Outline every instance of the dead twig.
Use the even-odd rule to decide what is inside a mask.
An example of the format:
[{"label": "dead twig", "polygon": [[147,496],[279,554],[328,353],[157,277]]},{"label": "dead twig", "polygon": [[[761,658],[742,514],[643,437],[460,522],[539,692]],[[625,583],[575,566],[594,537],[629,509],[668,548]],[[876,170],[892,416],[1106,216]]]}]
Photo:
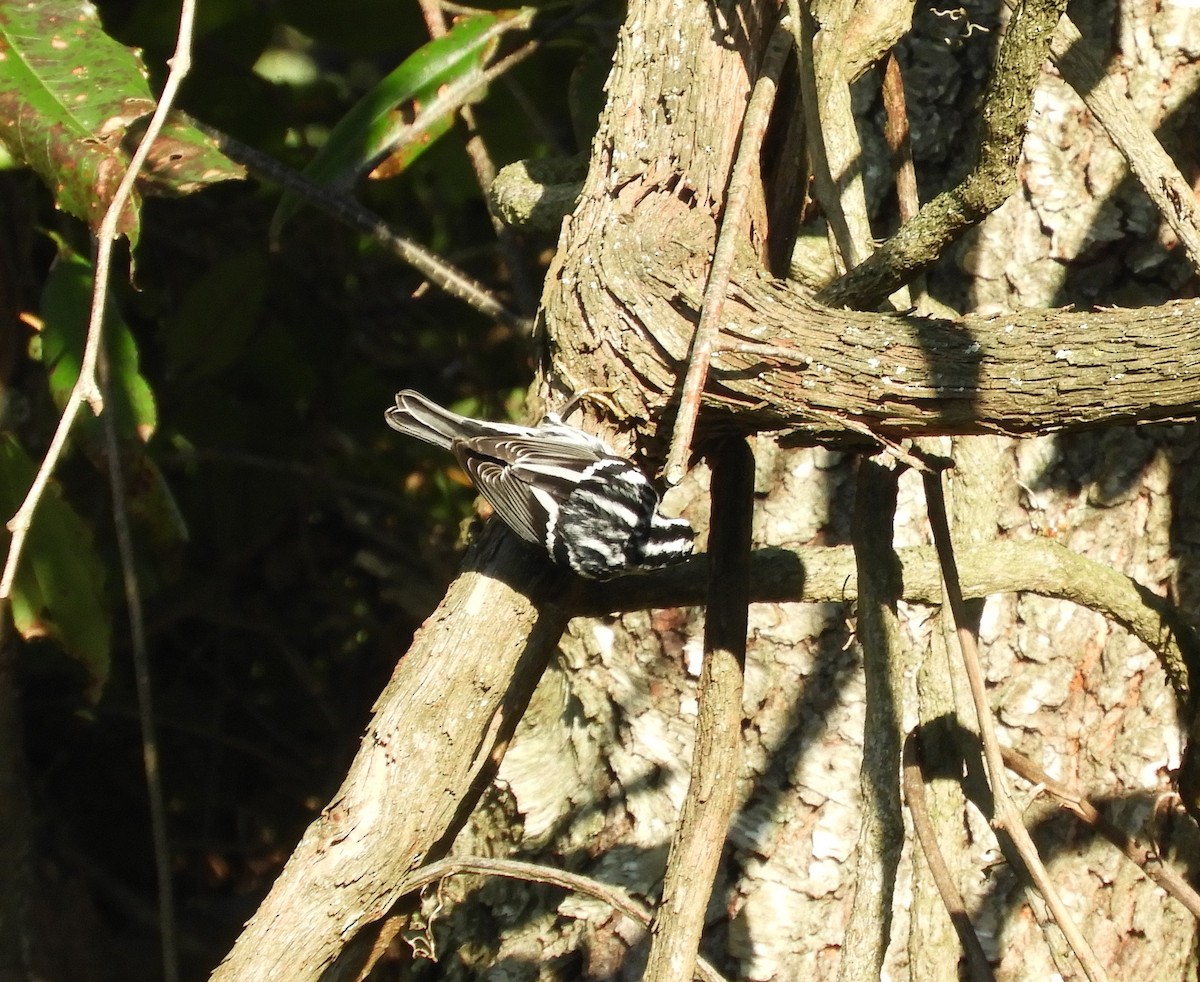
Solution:
[{"label": "dead twig", "polygon": [[1009,837],[1024,863],[1029,874],[1091,982],[1108,979],[1105,971],[1072,918],[1039,856],[1008,786],[975,638],[971,631],[949,529],[941,474],[926,473],[922,475],[931,527],[941,569],[946,600],[961,658],[965,666],[976,714],[988,777],[994,800],[993,825]]},{"label": "dead twig", "polygon": [[987,982],[995,977],[989,962],[971,922],[963,900],[939,846],[937,835],[929,816],[920,759],[920,732],[915,729],[908,732],[903,749],[903,779],[904,795],[913,823],[913,827],[941,898],[962,945],[971,979],[975,982]]},{"label": "dead twig", "polygon": [[[172,865],[163,787],[159,761],[159,747],[143,607],[126,502],[126,490],[113,412],[102,415],[102,421],[115,531],[129,622],[131,648],[142,740],[143,769],[146,777],[156,875],[159,926],[165,982],[174,982],[179,978],[178,943],[172,877]],[[101,383],[106,383],[107,366],[102,352],[100,367]],[[108,385],[103,384],[101,389],[107,393]]]},{"label": "dead twig", "polygon": [[664,473],[668,484],[678,484],[686,473],[688,455],[713,352],[720,334],[722,312],[753,183],[757,176],[759,157],[779,81],[792,40],[786,25],[780,23],[768,43],[745,115],[737,154],[730,178],[723,215],[698,323],[694,336]]},{"label": "dead twig", "polygon": [[894,54],[890,54],[886,60],[882,90],[885,119],[884,134],[893,158],[896,174],[897,205],[901,222],[907,222],[919,212],[919,195],[912,154],[911,139],[903,77],[899,63]]},{"label": "dead twig", "polygon": [[708,603],[705,621],[704,660],[697,691],[699,710],[689,785],[670,850],[644,978],[653,982],[690,982],[710,896],[736,800],[740,755],[743,677],[748,621],[750,544],[753,509],[754,458],[743,437],[720,442],[712,454],[712,519],[710,531]]},{"label": "dead twig", "polygon": [[[457,856],[432,863],[413,872],[401,884],[401,891],[408,893],[453,875],[473,874],[497,876],[557,886],[600,901],[644,927],[649,927],[652,915],[644,906],[618,887],[577,874],[534,863],[503,859]],[[723,976],[705,959],[698,957],[696,961],[696,974],[706,982],[723,982]]]},{"label": "dead twig", "polygon": [[1155,851],[1146,847],[1102,815],[1088,799],[1060,781],[1056,780],[1026,757],[1008,748],[1002,748],[1002,756],[1006,767],[1056,798],[1063,807],[1070,811],[1110,842],[1166,892],[1177,900],[1195,917],[1200,918],[1200,894]]},{"label": "dead twig", "polygon": [[[825,215],[833,246],[834,259],[840,273],[857,265],[870,255],[874,247],[862,177],[862,151],[850,102],[849,78],[843,73],[838,49],[845,39],[841,30],[847,25],[832,12],[831,22],[821,27],[819,44],[815,36],[817,28],[807,5],[791,0],[788,5],[798,54],[797,62],[805,119],[805,133],[808,151],[813,168],[813,192]],[[844,13],[850,5],[841,8]]]}]

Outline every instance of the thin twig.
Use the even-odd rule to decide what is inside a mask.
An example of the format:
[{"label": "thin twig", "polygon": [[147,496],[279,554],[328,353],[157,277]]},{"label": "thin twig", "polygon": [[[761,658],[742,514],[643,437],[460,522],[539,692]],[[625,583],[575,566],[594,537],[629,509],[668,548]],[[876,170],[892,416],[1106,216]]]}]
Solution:
[{"label": "thin twig", "polygon": [[919,730],[913,729],[907,734],[903,749],[903,784],[905,800],[912,818],[914,830],[940,896],[962,945],[971,979],[975,982],[987,982],[994,979],[994,973],[972,924],[964,902],[943,855],[928,810],[920,758],[921,751]]},{"label": "thin twig", "polygon": [[721,328],[721,317],[751,190],[759,172],[759,157],[778,83],[793,39],[782,21],[769,40],[743,121],[738,151],[731,173],[722,220],[681,395],[669,452],[664,471],[665,480],[670,484],[678,484],[684,475],[711,359]]},{"label": "thin twig", "polygon": [[1039,856],[1008,786],[1001,752],[989,703],[975,637],[971,631],[949,529],[941,474],[929,472],[922,475],[930,523],[941,568],[946,599],[968,679],[975,708],[988,776],[995,803],[994,825],[1009,836],[1025,864],[1029,874],[1090,980],[1098,982],[1107,978],[1105,971],[1072,918]]},{"label": "thin twig", "polygon": [[[165,120],[180,85],[189,70],[196,0],[182,0],[176,46],[158,105],[102,221],[98,236],[91,314],[81,368],[50,447],[21,510],[10,524],[13,537],[0,595],[8,598],[19,555],[21,542],[32,521],[33,513],[82,402],[85,398],[102,421],[106,445],[114,520],[128,609],[142,734],[143,765],[146,779],[155,860],[163,974],[166,982],[175,982],[179,977],[178,944],[171,873],[172,868],[161,774],[142,607],[137,580],[113,413],[105,414],[102,382],[97,379],[97,365],[106,368],[103,359],[103,323],[107,300],[108,278],[118,221],[141,168]],[[28,505],[28,513],[20,534],[17,527]]]},{"label": "thin twig", "polygon": [[[537,299],[516,238],[511,229],[497,217],[489,204],[489,213],[518,307],[526,317],[532,316],[536,307]],[[469,103],[462,106],[459,112],[467,131],[465,147],[485,202],[490,202],[489,191],[496,177],[496,169],[478,128],[473,108]],[[448,33],[439,0],[418,0],[431,37],[437,39]]]},{"label": "thin twig", "polygon": [[691,979],[714,881],[736,801],[741,742],[743,677],[747,639],[754,476],[754,457],[745,439],[737,436],[718,443],[712,454],[712,522],[710,527],[708,601],[705,620],[703,669],[697,686],[698,720],[688,789],[671,845],[644,978],[650,982],[684,982]]},{"label": "thin twig", "polygon": [[[231,158],[286,188],[302,195],[312,205],[370,237],[424,275],[434,285],[489,317],[524,331],[531,328],[529,320],[510,310],[482,285],[423,246],[394,232],[386,223],[347,195],[314,182],[263,153],[236,140],[224,133],[193,120],[193,124],[216,141],[220,149]],[[397,137],[397,143],[405,139],[404,133],[419,133],[427,129],[429,120],[461,109],[481,90],[538,51],[544,43],[545,37],[579,14],[573,11],[541,35],[531,40],[483,71],[466,76],[440,89],[437,95]]]},{"label": "thin twig", "polygon": [[[172,880],[172,866],[161,772],[150,668],[142,603],[126,503],[126,491],[113,412],[107,412],[101,418],[106,450],[113,516],[129,620],[131,647],[142,739],[143,765],[147,787],[158,896],[158,917],[165,982],[175,982],[179,978],[178,943]],[[107,361],[102,352],[99,365],[104,390],[109,391]]]},{"label": "thin twig", "polygon": [[[231,152],[231,157],[266,173],[288,188],[299,191],[314,205],[369,235],[426,276],[433,284],[488,316],[524,331],[531,330],[531,321],[508,310],[486,288],[423,247],[391,231],[384,222],[347,197],[332,193],[248,147],[243,147],[224,134],[201,127],[226,150],[225,142],[251,153],[241,160]],[[543,48],[546,42],[599,4],[600,0],[586,0],[573,6],[561,17],[528,41],[481,72],[470,74],[440,88],[432,101],[422,106],[417,116],[396,138],[397,143],[405,141],[405,133],[419,134],[429,129],[429,120],[466,108],[477,94]],[[514,28],[522,24],[526,15],[522,13],[511,22]],[[521,274],[514,270],[514,291],[519,293],[515,278]],[[524,309],[526,301],[518,295],[518,302]]]},{"label": "thin twig", "polygon": [[97,235],[98,244],[91,311],[78,377],[66,401],[57,427],[29,490],[17,512],[6,524],[12,536],[0,584],[0,604],[9,601],[24,545],[38,505],[63,451],[80,406],[86,401],[97,416],[104,410],[103,398],[96,380],[96,366],[101,344],[111,262],[120,219],[139,173],[164,124],[180,86],[190,67],[190,49],[196,0],[182,0],[180,23],[176,47],[158,104],[102,219]]},{"label": "thin twig", "polygon": [[384,220],[361,205],[349,195],[315,182],[270,156],[196,120],[192,120],[193,124],[216,142],[223,153],[270,181],[303,195],[308,203],[370,238],[424,275],[432,284],[486,316],[527,332],[530,326],[527,320],[508,308],[483,285],[420,244],[393,231]]},{"label": "thin twig", "polygon": [[1117,848],[1147,876],[1178,901],[1195,917],[1200,919],[1200,894],[1155,851],[1147,848],[1102,815],[1088,799],[1064,783],[1053,778],[1028,758],[1008,748],[1001,748],[1005,766],[1029,782],[1041,788],[1058,800],[1060,804],[1094,829]]},{"label": "thin twig", "polygon": [[[644,905],[632,898],[621,888],[574,873],[538,864],[514,860],[461,856],[444,859],[419,868],[405,878],[399,888],[404,893],[411,892],[450,876],[466,874],[491,875],[561,887],[602,902],[644,927],[651,924],[651,915]],[[706,982],[722,982],[723,977],[706,959],[698,958],[696,962],[697,974]]]},{"label": "thin twig", "polygon": [[200,462],[208,462],[300,477],[318,486],[344,496],[377,503],[392,508],[401,507],[406,499],[398,491],[332,477],[329,466],[307,464],[299,461],[268,457],[250,452],[221,448],[208,448],[196,447],[172,453],[156,455],[157,463],[164,465],[176,464],[188,465]]}]

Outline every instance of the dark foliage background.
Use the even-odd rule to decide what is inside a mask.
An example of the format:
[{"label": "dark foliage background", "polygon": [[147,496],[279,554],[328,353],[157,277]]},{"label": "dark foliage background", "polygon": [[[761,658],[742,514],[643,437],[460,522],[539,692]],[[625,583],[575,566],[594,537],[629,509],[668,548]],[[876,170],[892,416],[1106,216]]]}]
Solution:
[{"label": "dark foliage background", "polygon": [[[158,426],[148,446],[178,510],[133,515],[139,578],[144,597],[187,978],[203,978],[230,944],[309,822],[337,788],[379,689],[453,572],[461,522],[470,514],[471,496],[448,460],[395,437],[381,417],[395,390],[409,385],[479,415],[518,412],[533,350],[531,338],[493,324],[431,287],[393,257],[311,208],[294,216],[275,251],[266,237],[279,189],[253,180],[220,184],[185,198],[147,200],[133,277],[114,276],[115,303],[132,330],[158,406]],[[57,475],[66,498],[90,524],[104,563],[114,622],[112,672],[97,702],[88,698],[85,673],[50,640],[22,642],[18,657],[25,745],[44,872],[59,894],[56,913],[77,909],[76,933],[61,957],[74,978],[158,978],[154,875],[137,706],[107,480],[99,463],[75,451]],[[375,1],[248,3],[207,1],[200,5],[195,63],[180,100],[183,110],[298,169],[364,90],[429,38],[418,5]],[[80,223],[55,211],[48,192],[26,171],[0,173],[8,289],[4,301],[6,419],[32,458],[40,458],[57,418],[42,367],[27,356],[32,333],[19,315],[36,311],[58,238],[87,255],[88,235]],[[447,135],[400,178],[360,185],[359,197],[402,232],[448,258],[516,305],[459,129]],[[575,150],[565,82],[618,21],[613,11],[594,13],[550,41],[475,108],[496,163]],[[106,30],[126,45],[141,48],[157,91],[176,37],[177,11],[171,3],[110,1],[99,4]],[[523,261],[537,282],[550,242],[524,241]]]}]

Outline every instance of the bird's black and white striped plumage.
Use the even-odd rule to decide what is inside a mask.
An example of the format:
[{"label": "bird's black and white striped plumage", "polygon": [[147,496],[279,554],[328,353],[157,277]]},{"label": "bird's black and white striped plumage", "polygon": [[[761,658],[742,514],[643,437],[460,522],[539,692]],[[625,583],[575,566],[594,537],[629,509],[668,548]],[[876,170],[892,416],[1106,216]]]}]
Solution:
[{"label": "bird's black and white striped plumage", "polygon": [[535,427],[481,421],[450,412],[410,389],[396,394],[396,405],[386,411],[386,422],[397,431],[452,451],[475,486],[502,519],[523,539],[543,547],[554,561],[589,579],[606,579],[627,573],[656,569],[679,562],[691,555],[694,533],[686,520],[663,517],[658,511],[659,497],[643,473],[631,462],[614,454],[601,440],[550,415]]}]

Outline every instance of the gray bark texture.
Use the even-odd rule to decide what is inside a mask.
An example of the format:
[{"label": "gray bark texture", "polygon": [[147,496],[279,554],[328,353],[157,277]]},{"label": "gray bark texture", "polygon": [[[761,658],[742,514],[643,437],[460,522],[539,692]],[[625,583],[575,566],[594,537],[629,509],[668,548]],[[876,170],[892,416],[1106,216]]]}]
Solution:
[{"label": "gray bark texture", "polygon": [[[913,436],[957,462],[949,480],[953,527],[1002,739],[1183,869],[1195,859],[1196,832],[1172,799],[1172,772],[1182,764],[1200,574],[1200,445],[1190,420],[1200,405],[1200,318],[1194,269],[1092,112],[1047,61],[1036,87],[1012,195],[911,284],[914,314],[836,311],[811,300],[812,291],[764,271],[773,238],[790,234],[771,206],[779,185],[803,173],[803,157],[771,158],[800,139],[771,134],[728,296],[726,337],[773,347],[770,352],[718,351],[697,435],[757,431],[752,595],[736,809],[706,917],[701,953],[726,979],[957,979],[964,955],[899,798],[898,736],[922,723],[929,818],[996,979],[1082,978],[1074,957],[992,830],[979,764],[958,755],[972,720],[957,651],[946,639],[919,476],[900,474],[892,537],[855,563],[847,546],[879,521],[852,521],[858,450],[869,431],[893,440]],[[215,979],[352,979],[390,944],[407,979],[642,979],[648,931],[597,896],[508,878],[456,875],[416,895],[405,893],[420,865],[444,855],[523,858],[590,877],[654,906],[688,781],[696,723],[703,615],[692,567],[642,590],[614,588],[566,587],[539,577],[511,544],[486,541],[400,664],[344,787],[305,839]],[[738,125],[779,10],[769,3],[709,4],[630,0],[586,177],[547,278],[541,314],[549,347],[541,395],[603,389],[624,424],[613,443],[661,461],[739,139]],[[1196,977],[1194,918],[1091,829],[1020,781],[1028,826],[1071,912],[1111,978],[1173,980]],[[922,201],[961,181],[977,134],[971,123],[1008,15],[978,2],[951,12],[918,6],[898,49]],[[1082,36],[1100,52],[1110,79],[1192,180],[1196,179],[1200,22],[1192,5],[1113,0],[1080,10]],[[886,234],[894,170],[881,136],[880,72],[867,68],[849,87],[862,146],[856,174],[878,238]],[[704,528],[707,475],[701,462],[667,504]],[[854,5],[813,4],[816,25],[889,31],[856,21]],[[863,671],[871,635],[900,659]],[[856,66],[871,43],[845,40]],[[872,872],[859,867],[861,850],[880,857]],[[834,434],[837,446],[795,447]]]}]

